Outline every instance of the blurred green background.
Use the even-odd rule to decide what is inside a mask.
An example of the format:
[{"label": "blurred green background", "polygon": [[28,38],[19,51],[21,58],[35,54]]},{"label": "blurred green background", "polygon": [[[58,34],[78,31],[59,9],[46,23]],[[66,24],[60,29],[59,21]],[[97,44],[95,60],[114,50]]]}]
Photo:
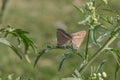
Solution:
[{"label": "blurred green background", "polygon": [[[82,15],[81,17],[79,13],[73,6],[73,4],[80,6],[88,0],[8,0],[8,1],[1,26],[9,24],[10,25],[16,28],[21,28],[31,33],[28,36],[32,38],[37,45],[39,51],[43,48],[48,44],[52,44],[55,45],[56,43],[56,27],[57,23],[62,22],[67,26],[67,31],[72,32],[76,32],[85,29],[85,27],[77,24],[79,22],[78,21],[82,20]],[[71,56],[68,60],[66,60],[61,71],[59,73],[58,71],[58,67],[59,63],[63,56],[64,51],[58,50],[53,50],[43,56],[42,57],[39,61],[36,67],[37,68],[33,68],[33,64],[37,55],[38,54],[30,54],[30,58],[32,62],[31,64],[29,63],[25,60],[20,60],[13,51],[9,48],[1,44],[0,45],[0,77],[5,78],[3,79],[7,80],[6,77],[11,74],[13,74],[14,79],[15,78],[19,76],[23,76],[32,78],[34,80],[59,80],[63,77],[67,77],[72,75],[71,74],[75,68],[79,67],[80,60],[79,57],[75,56],[76,55]],[[97,66],[102,59],[107,59],[108,62],[103,66],[107,66],[102,69],[106,71],[108,75],[108,79],[105,80],[113,80],[114,78],[114,68],[111,66],[115,66],[115,62],[113,62],[114,58],[110,55],[103,54],[98,58],[97,58],[95,66],[96,64]],[[115,0],[113,1],[112,2],[112,7],[119,10],[120,5],[119,7],[120,0]],[[81,50],[85,47],[83,45],[80,50]],[[84,44],[85,43],[81,44],[84,45]],[[1,3],[0,5],[1,7]]]}]

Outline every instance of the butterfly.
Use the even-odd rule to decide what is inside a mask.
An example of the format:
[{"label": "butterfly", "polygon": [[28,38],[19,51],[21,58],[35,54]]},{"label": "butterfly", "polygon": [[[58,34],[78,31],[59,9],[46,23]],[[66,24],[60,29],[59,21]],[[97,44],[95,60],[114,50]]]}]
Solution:
[{"label": "butterfly", "polygon": [[57,31],[57,44],[58,46],[66,44],[72,44],[73,48],[75,49],[79,49],[79,48],[81,45],[83,41],[85,36],[86,36],[86,31],[81,31],[71,34],[60,28],[58,28]]}]

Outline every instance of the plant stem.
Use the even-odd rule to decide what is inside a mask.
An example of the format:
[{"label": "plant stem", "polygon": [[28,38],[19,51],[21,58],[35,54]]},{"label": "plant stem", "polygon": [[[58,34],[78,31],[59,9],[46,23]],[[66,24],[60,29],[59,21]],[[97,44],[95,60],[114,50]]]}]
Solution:
[{"label": "plant stem", "polygon": [[[101,53],[107,48],[108,48],[109,45],[116,39],[119,34],[118,31],[115,35],[111,35],[109,39],[105,42],[101,48],[96,52],[95,53],[88,61],[90,62],[86,63],[86,64],[82,71],[81,70],[81,74],[83,74],[89,66]],[[119,28],[118,27],[118,29],[119,29]]]},{"label": "plant stem", "polygon": [[0,24],[2,21],[2,19],[5,8],[8,0],[2,0],[2,5],[0,15]]},{"label": "plant stem", "polygon": [[88,57],[88,46],[90,33],[90,29],[88,30],[87,41],[85,54],[85,59],[89,58]]}]

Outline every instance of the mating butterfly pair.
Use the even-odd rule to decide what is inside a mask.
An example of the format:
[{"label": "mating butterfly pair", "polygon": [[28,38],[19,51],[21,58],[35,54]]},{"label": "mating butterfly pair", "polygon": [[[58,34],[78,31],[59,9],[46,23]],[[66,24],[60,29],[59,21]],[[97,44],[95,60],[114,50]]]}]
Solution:
[{"label": "mating butterfly pair", "polygon": [[60,28],[58,28],[57,31],[57,45],[71,44],[72,44],[73,48],[75,49],[79,49],[80,46],[83,41],[86,34],[86,31],[81,31],[71,34],[70,34],[62,29]]}]

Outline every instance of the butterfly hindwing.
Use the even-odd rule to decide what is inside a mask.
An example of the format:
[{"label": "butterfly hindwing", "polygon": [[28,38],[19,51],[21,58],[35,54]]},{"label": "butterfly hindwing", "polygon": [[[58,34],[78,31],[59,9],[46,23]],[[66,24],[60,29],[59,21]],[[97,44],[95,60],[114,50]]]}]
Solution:
[{"label": "butterfly hindwing", "polygon": [[72,40],[72,36],[68,33],[62,29],[58,28],[57,31],[57,43],[58,45],[62,45],[67,43],[71,41]]},{"label": "butterfly hindwing", "polygon": [[81,32],[77,32],[70,35],[72,35],[72,45],[74,49],[78,49],[83,41],[86,34],[86,31],[79,31]]},{"label": "butterfly hindwing", "polygon": [[60,28],[58,28],[57,31],[57,43],[58,45],[62,45],[68,43],[72,43],[72,45],[74,49],[78,49],[83,41],[85,36],[86,36],[86,31],[81,31],[71,34],[67,33],[67,32]]}]

